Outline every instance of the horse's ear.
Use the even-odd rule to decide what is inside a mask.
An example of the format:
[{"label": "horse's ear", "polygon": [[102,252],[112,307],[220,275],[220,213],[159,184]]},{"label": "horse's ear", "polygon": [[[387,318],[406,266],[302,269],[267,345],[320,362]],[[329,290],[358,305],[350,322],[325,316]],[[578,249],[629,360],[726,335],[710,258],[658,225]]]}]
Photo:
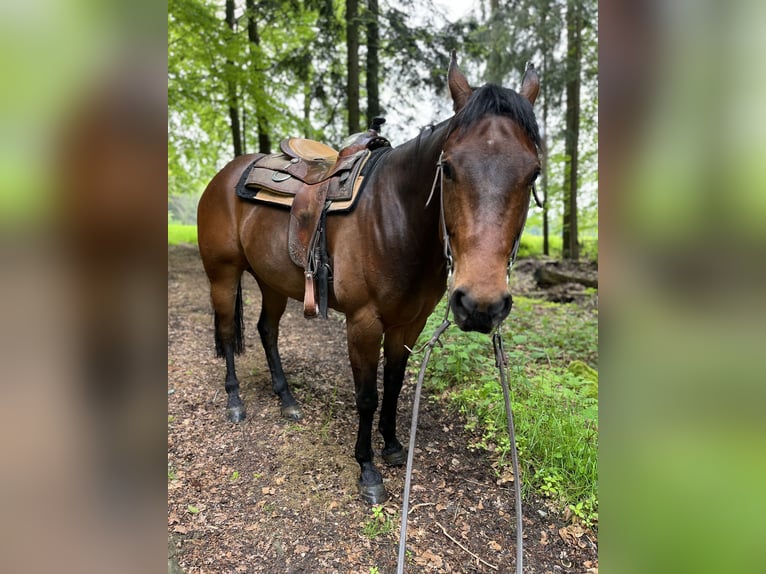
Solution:
[{"label": "horse's ear", "polygon": [[472,91],[465,77],[457,67],[456,53],[453,49],[451,56],[448,72],[448,83],[454,106],[454,111],[457,112],[463,107],[472,93]]},{"label": "horse's ear", "polygon": [[520,94],[526,98],[533,105],[539,92],[540,84],[539,77],[534,66],[531,62],[528,61],[524,75],[522,79],[522,84]]}]

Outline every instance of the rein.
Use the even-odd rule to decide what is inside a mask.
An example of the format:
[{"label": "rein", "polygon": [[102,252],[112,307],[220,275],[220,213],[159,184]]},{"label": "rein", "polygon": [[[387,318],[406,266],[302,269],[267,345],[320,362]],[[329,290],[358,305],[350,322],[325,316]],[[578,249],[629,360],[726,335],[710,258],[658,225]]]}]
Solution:
[{"label": "rein", "polygon": [[[415,390],[404,488],[397,569],[397,574],[404,574],[404,565],[406,554],[406,540],[412,473],[420,398],[425,372],[433,349],[439,341],[441,336],[452,323],[448,318],[450,308],[448,303],[443,322],[439,325],[430,339],[419,352],[425,349],[425,353],[418,377]],[[511,448],[512,468],[514,479],[516,526],[516,574],[523,574],[523,530],[520,475],[518,465],[518,459],[509,387],[506,375],[507,361],[499,326],[492,337],[496,365],[498,369],[504,397],[504,402]]]}]

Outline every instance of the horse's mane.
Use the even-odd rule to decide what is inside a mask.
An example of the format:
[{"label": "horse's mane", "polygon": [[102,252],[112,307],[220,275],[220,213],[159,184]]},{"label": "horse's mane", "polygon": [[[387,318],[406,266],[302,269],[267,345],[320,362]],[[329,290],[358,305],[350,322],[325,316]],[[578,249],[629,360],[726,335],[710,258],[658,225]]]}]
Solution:
[{"label": "horse's mane", "polygon": [[494,84],[487,84],[475,90],[464,106],[453,118],[449,130],[449,134],[458,129],[462,130],[466,129],[485,115],[494,115],[507,116],[519,124],[535,145],[539,152],[542,148],[542,144],[537,123],[532,106],[528,100],[513,90],[501,87]]}]

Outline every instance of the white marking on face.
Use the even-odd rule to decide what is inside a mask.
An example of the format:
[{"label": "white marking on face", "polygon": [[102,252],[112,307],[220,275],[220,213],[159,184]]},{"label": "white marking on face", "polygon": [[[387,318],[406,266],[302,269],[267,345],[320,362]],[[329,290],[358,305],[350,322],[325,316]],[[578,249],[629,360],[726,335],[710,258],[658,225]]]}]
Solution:
[{"label": "white marking on face", "polygon": [[492,139],[488,139],[490,140],[487,140],[487,144],[490,146],[491,146],[495,143],[494,142]]}]

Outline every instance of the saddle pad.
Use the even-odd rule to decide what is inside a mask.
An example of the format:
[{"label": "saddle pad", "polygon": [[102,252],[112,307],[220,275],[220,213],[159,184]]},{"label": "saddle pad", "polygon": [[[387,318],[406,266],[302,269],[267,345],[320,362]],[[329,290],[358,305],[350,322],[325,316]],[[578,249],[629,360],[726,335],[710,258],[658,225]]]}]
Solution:
[{"label": "saddle pad", "polygon": [[[342,186],[348,188],[348,193],[343,194],[342,199],[337,197],[338,191],[332,189],[335,185],[331,185],[330,191],[334,191],[336,195],[328,192],[328,198],[331,202],[327,213],[347,213],[353,210],[360,194],[364,187],[365,178],[381,158],[393,148],[381,148],[365,155],[353,171],[354,178],[352,185]],[[250,182],[252,178],[251,173],[257,160],[245,169],[236,188],[236,195],[241,198],[263,204],[276,206],[289,209],[293,206],[294,194],[276,192],[265,188],[252,186]],[[337,178],[330,183],[336,184]]]}]

